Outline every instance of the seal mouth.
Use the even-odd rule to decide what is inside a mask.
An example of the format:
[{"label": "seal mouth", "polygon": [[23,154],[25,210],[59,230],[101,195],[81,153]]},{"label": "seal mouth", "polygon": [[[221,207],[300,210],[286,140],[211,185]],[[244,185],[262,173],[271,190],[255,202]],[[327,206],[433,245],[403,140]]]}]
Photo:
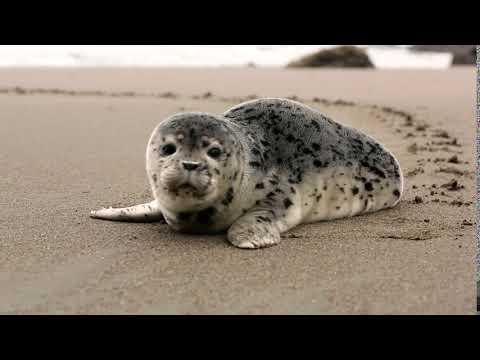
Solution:
[{"label": "seal mouth", "polygon": [[181,191],[188,192],[186,191],[198,192],[198,189],[196,187],[189,183],[185,183],[177,187],[174,191]]},{"label": "seal mouth", "polygon": [[206,195],[206,189],[200,189],[196,186],[190,183],[191,182],[186,182],[176,187],[171,189],[170,191],[174,193],[178,196],[178,195],[186,197],[190,196],[195,197],[202,197]]}]

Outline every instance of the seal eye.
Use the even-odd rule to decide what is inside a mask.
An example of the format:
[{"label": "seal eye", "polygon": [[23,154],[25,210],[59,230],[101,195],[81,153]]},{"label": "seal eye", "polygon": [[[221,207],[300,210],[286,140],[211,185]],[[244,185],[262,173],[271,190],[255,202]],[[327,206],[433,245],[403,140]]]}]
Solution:
[{"label": "seal eye", "polygon": [[220,157],[220,156],[222,152],[220,148],[216,147],[212,147],[212,148],[208,150],[207,154],[212,158],[216,158]]},{"label": "seal eye", "polygon": [[163,146],[161,150],[162,154],[166,156],[174,154],[176,151],[176,146],[173,144],[167,144]]}]

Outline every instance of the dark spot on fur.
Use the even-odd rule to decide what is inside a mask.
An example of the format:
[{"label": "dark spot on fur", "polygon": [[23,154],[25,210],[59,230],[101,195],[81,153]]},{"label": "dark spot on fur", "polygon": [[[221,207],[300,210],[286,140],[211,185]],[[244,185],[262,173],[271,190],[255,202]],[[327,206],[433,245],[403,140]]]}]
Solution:
[{"label": "dark spot on fur", "polygon": [[398,189],[397,189],[393,191],[393,195],[397,197],[398,199],[400,197],[400,193]]},{"label": "dark spot on fur", "polygon": [[365,183],[365,190],[368,191],[373,191],[373,186],[370,182],[366,182],[368,183]]},{"label": "dark spot on fur", "polygon": [[359,192],[359,191],[358,187],[353,187],[352,189],[352,193],[353,195],[357,195]]},{"label": "dark spot on fur", "polygon": [[255,187],[257,189],[264,189],[265,187],[262,181],[261,183],[257,183]]},{"label": "dark spot on fur", "polygon": [[254,161],[253,162],[249,162],[249,165],[253,167],[259,167],[262,165],[258,162]]},{"label": "dark spot on fur", "polygon": [[322,166],[322,162],[318,160],[314,160],[313,163],[314,166],[318,168]]},{"label": "dark spot on fur", "polygon": [[222,200],[222,204],[226,206],[231,203],[234,197],[234,191],[232,187],[230,187],[227,192],[223,201]]},{"label": "dark spot on fur", "polygon": [[292,201],[288,198],[285,198],[283,202],[286,209],[287,209],[292,205],[293,205]]}]

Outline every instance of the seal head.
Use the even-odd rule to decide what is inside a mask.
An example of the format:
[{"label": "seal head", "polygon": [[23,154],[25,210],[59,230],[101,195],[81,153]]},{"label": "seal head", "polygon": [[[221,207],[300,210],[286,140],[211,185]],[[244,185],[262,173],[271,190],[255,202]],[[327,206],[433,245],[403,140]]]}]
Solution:
[{"label": "seal head", "polygon": [[241,165],[241,159],[235,149],[241,146],[235,134],[228,126],[228,120],[211,114],[194,112],[177,114],[166,119],[159,124],[153,132],[147,146],[147,172],[154,195],[159,204],[170,212],[175,213],[191,211],[198,211],[207,208],[224,197]]}]

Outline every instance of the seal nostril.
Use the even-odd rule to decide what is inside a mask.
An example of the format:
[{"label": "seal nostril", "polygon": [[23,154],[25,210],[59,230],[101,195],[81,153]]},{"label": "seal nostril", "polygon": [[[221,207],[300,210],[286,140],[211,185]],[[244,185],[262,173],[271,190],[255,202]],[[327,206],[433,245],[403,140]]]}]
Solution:
[{"label": "seal nostril", "polygon": [[183,161],[182,164],[185,169],[189,171],[191,171],[197,169],[199,167],[200,163],[196,162]]}]

